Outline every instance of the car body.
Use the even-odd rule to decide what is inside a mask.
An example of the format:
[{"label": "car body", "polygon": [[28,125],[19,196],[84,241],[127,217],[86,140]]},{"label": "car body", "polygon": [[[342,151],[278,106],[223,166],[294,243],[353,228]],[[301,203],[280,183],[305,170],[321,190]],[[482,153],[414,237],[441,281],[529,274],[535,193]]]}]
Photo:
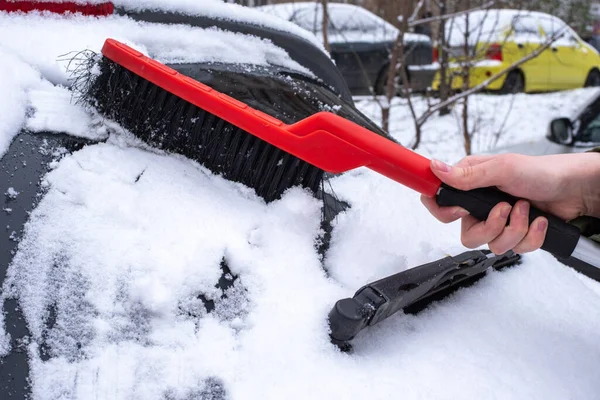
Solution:
[{"label": "car body", "polygon": [[[392,25],[364,8],[348,4],[328,3],[328,38],[331,55],[347,82],[353,94],[370,94],[372,89],[377,93],[382,93],[388,71],[390,53],[399,31]],[[435,71],[432,67],[433,54],[431,42],[428,36],[420,34],[406,33],[405,37],[408,74],[411,88],[415,90],[423,90],[429,87]],[[318,2],[297,2],[263,6],[257,8],[267,13],[273,14],[292,22],[314,33],[318,38],[322,38],[322,5]]]},{"label": "car body", "polygon": [[[469,88],[482,84],[491,77],[509,68],[512,64],[529,55],[552,38],[557,38],[550,46],[535,57],[527,61],[485,86],[488,90],[508,92],[544,92],[600,85],[600,56],[597,50],[583,40],[559,18],[544,13],[516,10],[484,10],[468,14],[469,33],[468,46],[468,56],[465,58],[465,37],[467,16],[459,16],[448,21],[446,27],[450,65],[449,77],[452,89],[461,91],[464,87],[461,63],[468,62],[473,64],[469,67]],[[441,77],[437,73],[433,85],[434,90],[439,89]]]}]

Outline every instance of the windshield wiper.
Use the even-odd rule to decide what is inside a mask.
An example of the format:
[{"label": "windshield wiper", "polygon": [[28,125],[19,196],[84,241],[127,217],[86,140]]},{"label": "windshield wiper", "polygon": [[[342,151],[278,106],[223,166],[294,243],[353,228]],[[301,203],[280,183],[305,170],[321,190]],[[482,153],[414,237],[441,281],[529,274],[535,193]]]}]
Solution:
[{"label": "windshield wiper", "polygon": [[401,310],[407,311],[411,308],[418,308],[426,303],[480,278],[491,268],[496,270],[516,264],[520,260],[520,256],[511,251],[497,256],[487,250],[475,250],[462,253],[453,257],[448,257],[401,272],[368,284],[359,289],[352,298],[339,299],[329,314],[330,336],[332,342],[344,351],[351,350],[350,342],[361,330],[378,323]]}]

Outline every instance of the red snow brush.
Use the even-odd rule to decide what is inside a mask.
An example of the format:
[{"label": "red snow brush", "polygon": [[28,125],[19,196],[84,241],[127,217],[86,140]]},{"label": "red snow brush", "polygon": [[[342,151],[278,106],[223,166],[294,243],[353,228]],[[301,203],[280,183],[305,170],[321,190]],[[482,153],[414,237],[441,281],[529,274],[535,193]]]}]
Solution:
[{"label": "red snow brush", "polygon": [[[366,167],[429,197],[435,197],[440,206],[461,206],[480,220],[485,220],[493,207],[500,202],[515,203],[517,199],[494,188],[488,188],[462,191],[444,185],[430,170],[430,160],[366,128],[330,112],[319,112],[292,124],[287,124],[273,117],[152,59],[114,39],[107,39],[102,50],[103,56],[98,64],[90,67],[99,69],[84,95],[99,112],[114,120],[146,142],[164,149],[176,151],[198,161],[211,170],[231,180],[243,183],[253,188],[267,201],[276,199],[289,187],[299,185],[314,189],[318,184],[324,171],[331,173],[340,173],[360,167]],[[568,257],[575,252],[587,262],[585,254],[591,246],[576,227],[532,207],[530,213],[530,222],[542,215],[549,220],[548,232],[542,248],[560,257]]]},{"label": "red snow brush", "polygon": [[36,11],[40,12],[44,11],[61,14],[74,13],[79,13],[84,15],[97,16],[101,16],[112,15],[114,11],[114,7],[112,3],[108,2],[94,4],[70,2],[52,2],[30,1],[18,1],[0,0],[0,11],[13,12],[21,12],[26,13]]}]

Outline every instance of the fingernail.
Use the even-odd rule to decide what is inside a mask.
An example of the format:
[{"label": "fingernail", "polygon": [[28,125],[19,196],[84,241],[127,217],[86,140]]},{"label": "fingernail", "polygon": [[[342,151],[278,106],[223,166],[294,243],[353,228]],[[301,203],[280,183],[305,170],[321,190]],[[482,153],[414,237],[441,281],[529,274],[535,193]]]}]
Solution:
[{"label": "fingernail", "polygon": [[432,163],[433,168],[441,172],[447,173],[450,172],[452,167],[438,160],[433,160]]},{"label": "fingernail", "polygon": [[520,214],[524,216],[528,216],[530,206],[528,202],[525,202],[521,203],[519,208]]},{"label": "fingernail", "polygon": [[460,208],[459,208],[453,213],[454,217],[461,218],[465,217],[465,216],[469,215],[469,212],[467,210]]},{"label": "fingernail", "polygon": [[540,220],[537,224],[537,230],[541,232],[545,231],[547,227],[548,223],[547,220],[543,219],[544,220]]},{"label": "fingernail", "polygon": [[508,218],[509,214],[510,216],[511,206],[506,206],[502,208],[500,214],[502,218]]}]

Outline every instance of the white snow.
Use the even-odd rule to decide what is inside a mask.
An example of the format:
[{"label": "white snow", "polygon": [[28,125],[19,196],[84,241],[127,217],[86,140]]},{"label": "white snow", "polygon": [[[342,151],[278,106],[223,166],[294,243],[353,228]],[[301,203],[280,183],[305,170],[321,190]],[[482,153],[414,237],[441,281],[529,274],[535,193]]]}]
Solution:
[{"label": "white snow", "polygon": [[20,193],[13,188],[14,187],[9,187],[6,192],[5,195],[10,199],[16,199],[19,194]]},{"label": "white snow", "polygon": [[0,37],[12,37],[3,46],[40,71],[47,80],[56,84],[68,85],[68,64],[81,51],[87,49],[99,53],[106,38],[112,38],[124,42],[164,63],[201,62],[217,62],[240,63],[255,65],[280,65],[307,74],[312,74],[299,64],[289,59],[286,52],[269,41],[250,36],[221,31],[214,28],[202,29],[181,25],[169,25],[138,22],[126,17],[115,16],[100,18],[80,16],[68,16],[0,13]]},{"label": "white snow", "polygon": [[9,334],[5,332],[5,328],[4,313],[0,312],[0,357],[4,357],[9,354],[11,350],[11,346],[10,341],[11,338]]},{"label": "white snow", "polygon": [[104,139],[106,135],[105,129],[98,121],[94,130],[93,121],[82,105],[77,104],[71,91],[60,85],[54,86],[49,81],[45,81],[36,88],[29,91],[29,105],[31,116],[26,120],[25,128],[33,132],[39,132],[46,131],[66,133],[74,136],[98,140]]},{"label": "white snow", "polygon": [[8,147],[13,137],[17,134],[25,120],[27,109],[27,95],[26,90],[39,84],[41,79],[38,72],[11,52],[6,50],[2,44],[0,47],[0,75],[2,78],[0,81],[0,107],[2,110],[0,121],[0,156],[2,156]]},{"label": "white snow", "polygon": [[[326,315],[336,300],[350,295],[368,281],[463,250],[459,240],[459,225],[441,225],[423,208],[416,193],[365,169],[353,171],[330,182],[337,195],[353,207],[337,218],[330,250],[322,266],[314,245],[320,233],[320,203],[299,188],[288,191],[282,199],[267,205],[244,186],[226,181],[185,158],[140,148],[128,135],[113,128],[107,142],[86,147],[58,161],[45,179],[46,194],[32,214],[1,292],[2,298],[17,297],[32,335],[28,343],[33,399],[250,399],[431,399],[538,399],[595,398],[600,386],[598,335],[600,328],[600,286],[539,251],[524,257],[523,265],[491,275],[416,316],[398,314],[356,337],[354,355],[342,354],[328,342]],[[120,18],[99,20],[77,17],[72,22],[50,17],[4,15],[0,17],[0,35],[16,28],[15,40],[34,52],[10,43],[0,47],[0,70],[12,73],[0,82],[1,107],[0,139],[7,141],[23,126],[36,131],[51,129],[85,136],[106,134],[79,107],[68,103],[68,89],[42,80],[37,70],[55,84],[65,82],[64,65],[55,61],[58,54],[88,47],[97,50],[103,33],[111,32],[148,50],[173,41],[187,30],[158,30]],[[494,132],[504,127],[498,145],[543,138],[550,118],[574,112],[593,93],[589,89],[543,95],[474,96],[471,105],[482,135],[475,143],[476,150],[485,150]],[[462,156],[455,113],[426,123],[421,152],[453,163]],[[392,134],[405,144],[411,141],[414,130],[402,98],[392,103]],[[224,301],[214,286],[221,273],[220,264],[224,257],[238,279]],[[214,50],[234,41],[215,32],[202,43]],[[377,121],[379,117],[373,102],[363,97],[357,105]],[[198,294],[216,301],[216,311],[207,315]],[[0,354],[10,350],[0,316]],[[53,328],[47,329],[50,308],[57,316]],[[150,40],[157,31],[171,37]],[[39,356],[42,347],[50,352],[50,359]],[[422,112],[426,102],[417,101]]]}]

